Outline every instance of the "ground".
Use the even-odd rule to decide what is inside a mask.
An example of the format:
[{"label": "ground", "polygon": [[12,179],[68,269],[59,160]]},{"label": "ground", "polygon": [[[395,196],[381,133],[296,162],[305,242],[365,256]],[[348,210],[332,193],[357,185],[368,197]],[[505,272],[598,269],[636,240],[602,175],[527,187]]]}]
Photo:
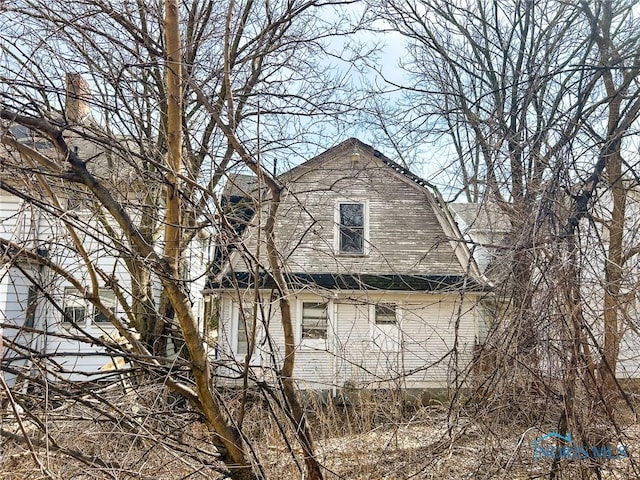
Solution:
[{"label": "ground", "polygon": [[[518,479],[548,478],[554,464],[550,459],[534,460],[534,440],[554,429],[553,425],[527,425],[521,421],[495,417],[490,422],[484,421],[475,412],[451,408],[445,404],[409,407],[374,398],[368,398],[351,405],[323,404],[310,408],[318,455],[329,479]],[[109,407],[78,403],[49,406],[47,417],[41,417],[38,405],[28,412],[21,412],[21,423],[9,410],[2,418],[3,441],[0,468],[1,479],[31,479],[44,478],[67,479],[174,479],[223,478],[207,433],[198,416],[169,402],[163,408],[157,399],[150,404],[113,404]],[[298,466],[292,462],[275,422],[265,419],[264,405],[257,403],[246,412],[245,427],[251,437],[266,478],[303,478]],[[640,429],[630,411],[624,418],[621,433],[629,457],[602,460],[600,478],[608,479],[640,478],[634,459],[640,448]],[[576,478],[581,467],[589,472],[587,460],[561,460],[558,478]],[[7,438],[28,432],[33,441],[31,446]],[[36,418],[48,418],[38,429]]]}]

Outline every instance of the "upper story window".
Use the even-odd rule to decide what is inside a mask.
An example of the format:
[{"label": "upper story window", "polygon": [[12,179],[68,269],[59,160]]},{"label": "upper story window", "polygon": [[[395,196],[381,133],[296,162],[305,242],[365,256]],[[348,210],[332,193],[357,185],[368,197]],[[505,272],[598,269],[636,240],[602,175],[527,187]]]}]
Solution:
[{"label": "upper story window", "polygon": [[366,207],[365,203],[359,202],[341,202],[337,213],[339,218],[337,219],[338,231],[338,252],[345,254],[365,254],[366,232]]}]

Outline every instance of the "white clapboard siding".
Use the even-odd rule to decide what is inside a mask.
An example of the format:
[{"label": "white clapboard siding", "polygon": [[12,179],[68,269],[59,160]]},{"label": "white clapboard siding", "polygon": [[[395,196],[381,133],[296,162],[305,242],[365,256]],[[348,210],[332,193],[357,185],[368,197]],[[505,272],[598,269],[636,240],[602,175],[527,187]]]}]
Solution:
[{"label": "white clapboard siding", "polygon": [[[368,295],[355,293],[349,297],[345,294],[329,299],[329,330],[325,346],[307,344],[298,337],[294,375],[301,388],[327,390],[344,387],[373,388],[405,387],[410,388],[436,388],[451,385],[457,373],[467,367],[472,357],[477,333],[475,309],[476,298],[470,296],[461,304],[460,295],[399,293]],[[239,378],[234,381],[227,377],[238,376],[244,366],[245,356],[235,354],[236,342],[237,303],[231,295],[222,295],[218,350],[218,359],[223,366],[217,370],[222,384],[241,385]],[[374,303],[394,303],[398,305],[399,335],[400,348],[383,350],[372,341],[373,320],[371,314]],[[270,343],[260,342],[264,335],[260,334],[255,354],[251,361],[254,372],[281,367],[284,342],[278,309],[274,308],[269,321]],[[299,333],[301,317],[299,309],[303,301],[321,301],[322,297],[306,294],[290,297],[295,330]],[[457,349],[457,356],[450,354],[455,345]],[[273,364],[272,357],[278,360]]]},{"label": "white clapboard siding", "polygon": [[472,358],[477,332],[475,299],[469,298],[461,305],[459,296],[451,295],[440,295],[421,303],[407,303],[403,308],[403,325],[404,367],[406,372],[410,372],[409,380],[416,384],[426,383],[430,384],[437,383],[443,386],[451,384],[455,378],[456,373],[464,370]]},{"label": "white clapboard siding", "polygon": [[[7,370],[21,370],[28,369],[30,364],[28,359],[31,349],[35,354],[41,350],[41,336],[28,332],[23,329],[26,325],[26,316],[29,286],[31,284],[24,274],[17,269],[4,266],[0,268],[0,322],[6,326],[0,329],[5,340],[5,344],[0,356],[2,362]],[[4,379],[10,384],[14,381],[15,375],[8,372]],[[24,347],[16,350],[9,345],[12,341]],[[22,267],[30,274],[36,274],[27,266]]]},{"label": "white clapboard siding", "polygon": [[[104,349],[84,341],[66,338],[77,334],[70,325],[64,324],[61,311],[64,307],[64,290],[71,285],[45,268],[40,270],[31,262],[21,262],[19,267],[35,269],[42,278],[41,284],[47,286],[48,293],[59,308],[44,302],[39,307],[36,328],[48,332],[48,336],[27,334],[18,328],[24,323],[28,294],[28,282],[15,265],[5,265],[0,272],[0,310],[2,323],[15,324],[17,328],[5,328],[3,334],[6,339],[15,339],[25,345],[37,345],[38,352],[47,355],[64,368],[63,377],[75,379],[86,379],[88,374],[94,373],[110,361]],[[67,230],[59,217],[33,208],[17,197],[0,192],[0,236],[26,248],[44,248],[49,259],[72,274],[82,284],[89,286],[90,280],[84,261],[77,252]],[[123,258],[90,209],[81,206],[68,214],[88,228],[88,232],[76,229],[83,247],[92,263],[107,274],[115,277],[125,297],[130,301],[131,278]],[[185,272],[191,280],[189,293],[196,317],[202,324],[204,312],[201,292],[206,281],[205,268],[208,259],[203,252],[201,239],[195,239],[186,256]],[[85,326],[87,333],[96,338],[116,336],[116,329],[108,324],[93,324],[90,319]],[[89,319],[93,316],[93,307],[86,302],[86,314]],[[156,278],[154,291],[157,299],[160,294],[160,285]],[[123,307],[118,306],[118,316],[124,316]],[[118,234],[118,225],[110,224],[111,228]],[[22,362],[27,367],[29,362]]]}]

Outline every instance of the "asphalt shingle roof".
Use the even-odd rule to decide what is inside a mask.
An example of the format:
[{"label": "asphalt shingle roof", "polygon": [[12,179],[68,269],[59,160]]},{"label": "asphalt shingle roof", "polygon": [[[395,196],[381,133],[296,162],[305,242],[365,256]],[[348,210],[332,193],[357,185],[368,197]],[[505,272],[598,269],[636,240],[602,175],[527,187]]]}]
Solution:
[{"label": "asphalt shingle roof", "polygon": [[[409,275],[387,274],[342,274],[324,273],[320,274],[298,273],[291,273],[284,275],[289,287],[297,290],[305,287],[332,290],[366,290],[428,292],[463,291],[481,291],[485,288],[468,277],[461,275]],[[247,272],[237,272],[233,274],[224,275],[221,280],[209,279],[206,289],[249,288],[254,287],[254,274]],[[277,287],[271,275],[263,272],[259,276],[259,288],[269,289]]]}]

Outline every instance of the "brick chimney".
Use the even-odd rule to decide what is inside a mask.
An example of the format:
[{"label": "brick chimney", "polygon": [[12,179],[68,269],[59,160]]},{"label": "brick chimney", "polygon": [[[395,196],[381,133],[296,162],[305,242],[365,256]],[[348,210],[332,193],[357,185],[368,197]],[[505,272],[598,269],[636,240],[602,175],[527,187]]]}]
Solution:
[{"label": "brick chimney", "polygon": [[70,123],[80,124],[85,122],[90,116],[90,107],[91,95],[88,83],[83,78],[81,74],[77,73],[66,73],[66,102],[65,109],[67,118]]}]

